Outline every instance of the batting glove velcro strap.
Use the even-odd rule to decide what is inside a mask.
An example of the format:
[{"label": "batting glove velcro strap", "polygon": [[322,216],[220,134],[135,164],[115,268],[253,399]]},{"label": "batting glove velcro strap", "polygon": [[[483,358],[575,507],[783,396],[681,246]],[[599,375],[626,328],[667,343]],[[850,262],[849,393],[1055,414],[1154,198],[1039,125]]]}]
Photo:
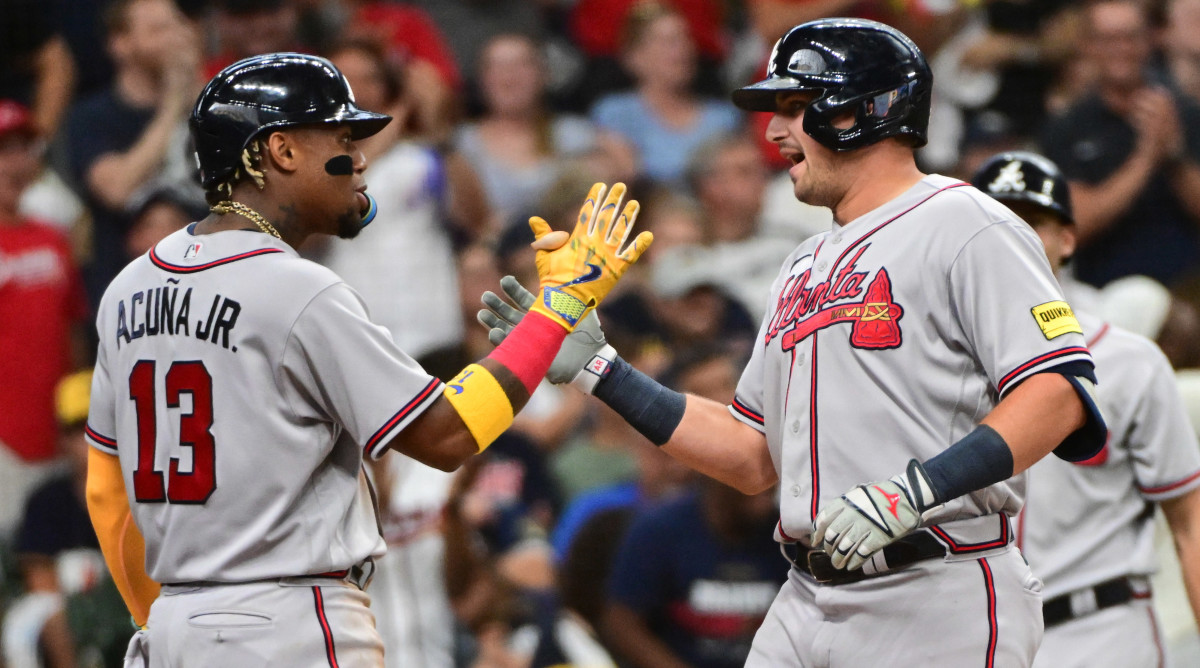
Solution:
[{"label": "batting glove velcro strap", "polygon": [[813,546],[829,554],[834,567],[847,570],[857,569],[875,553],[911,532],[920,525],[922,514],[936,505],[936,495],[920,463],[912,459],[905,473],[884,481],[859,485],[825,506],[817,516],[812,541]]}]

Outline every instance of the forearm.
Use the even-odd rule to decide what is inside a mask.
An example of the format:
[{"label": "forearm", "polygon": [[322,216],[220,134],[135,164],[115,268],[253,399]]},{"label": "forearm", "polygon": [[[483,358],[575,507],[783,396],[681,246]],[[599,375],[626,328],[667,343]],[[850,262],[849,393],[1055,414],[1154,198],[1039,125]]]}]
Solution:
[{"label": "forearm", "polygon": [[1084,243],[1106,230],[1129,209],[1153,173],[1156,165],[1154,157],[1148,151],[1136,150],[1109,178],[1095,185],[1072,184],[1071,191],[1074,213],[1077,225],[1079,242]]},{"label": "forearm", "polygon": [[1069,436],[1084,425],[1086,417],[1083,403],[1073,386],[1061,374],[1048,372],[1033,375],[1011,391],[981,422],[1000,434],[1011,451],[1013,462],[1012,476],[1021,473],[1055,449]]},{"label": "forearm", "polygon": [[636,668],[688,668],[688,664],[681,659],[657,637],[650,632],[642,618],[628,607],[617,603],[611,603],[604,614],[604,636],[611,647]]},{"label": "forearm", "polygon": [[44,45],[37,55],[36,64],[38,80],[34,94],[33,114],[40,133],[46,137],[53,136],[70,102],[75,81],[75,67],[67,44],[61,36],[56,36]]},{"label": "forearm", "polygon": [[1166,501],[1161,504],[1172,533],[1175,547],[1188,599],[1198,624],[1200,624],[1200,489],[1194,489],[1186,495]]},{"label": "forearm", "polygon": [[87,488],[86,495],[88,511],[107,565],[119,592],[137,624],[144,625],[148,619],[150,607],[159,593],[159,585],[150,578],[145,569],[145,549],[144,540],[133,520],[118,458],[89,448]]},{"label": "forearm", "polygon": [[692,395],[686,395],[687,404],[683,419],[670,440],[661,448],[668,454],[697,471],[747,494],[757,494],[776,484],[778,478],[765,438],[762,434],[734,418],[725,406],[714,401]]},{"label": "forearm", "polygon": [[442,395],[407,427],[394,437],[388,446],[430,466],[446,471],[455,470],[469,457],[483,450],[511,425],[516,414],[521,410],[548,369],[567,332],[561,326],[540,315],[532,315],[521,322],[510,337],[487,357],[467,367],[448,383]]},{"label": "forearm", "polygon": [[181,116],[167,104],[160,108],[135,144],[125,152],[105,154],[93,164],[87,173],[87,184],[93,195],[110,208],[124,208],[129,197],[159,168]]}]

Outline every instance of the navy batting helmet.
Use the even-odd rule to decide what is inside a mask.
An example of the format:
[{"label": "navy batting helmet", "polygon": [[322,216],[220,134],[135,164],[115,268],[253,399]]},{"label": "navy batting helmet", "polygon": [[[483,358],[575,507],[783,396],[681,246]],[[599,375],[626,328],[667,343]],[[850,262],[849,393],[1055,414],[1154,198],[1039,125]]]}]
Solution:
[{"label": "navy batting helmet", "polygon": [[988,159],[972,179],[972,185],[994,198],[1003,202],[1027,202],[1054,213],[1070,224],[1074,222],[1067,182],[1059,169],[1052,161],[1038,154],[1022,151],[1011,151],[997,154]]},{"label": "navy batting helmet", "polygon": [[[805,111],[803,126],[805,131],[824,146],[837,151],[857,149],[893,136],[911,137],[914,147],[925,145],[931,100],[932,73],[920,49],[903,33],[885,24],[861,19],[832,18],[813,21],[794,27],[776,43],[769,62],[766,79],[734,91],[732,99],[739,108],[754,111],[775,112],[777,93],[789,91],[813,91],[818,94]],[[838,129],[832,121],[844,112],[854,112],[855,124],[847,129]]]},{"label": "navy batting helmet", "polygon": [[363,110],[356,106],[351,88],[342,73],[324,58],[296,53],[273,53],[243,59],[224,69],[211,80],[199,96],[190,118],[190,128],[199,162],[202,185],[207,189],[225,181],[241,164],[241,155],[250,142],[263,131],[299,125],[334,123],[350,123],[355,140],[368,137],[378,132],[391,120],[390,116]]}]

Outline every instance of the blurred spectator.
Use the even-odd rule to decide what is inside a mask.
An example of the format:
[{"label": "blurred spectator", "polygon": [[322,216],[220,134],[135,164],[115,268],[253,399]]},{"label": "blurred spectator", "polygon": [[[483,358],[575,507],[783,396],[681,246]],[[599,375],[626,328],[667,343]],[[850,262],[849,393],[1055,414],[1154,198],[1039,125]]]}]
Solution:
[{"label": "blurred spectator", "polygon": [[462,70],[467,70],[465,79],[478,80],[479,72],[470,70],[482,62],[482,51],[495,37],[506,34],[518,34],[525,35],[539,43],[544,43],[547,36],[544,15],[549,5],[558,0],[414,0],[412,4],[419,5],[445,37],[449,52]]},{"label": "blurred spectator", "polygon": [[[495,444],[482,456],[469,459],[457,473],[445,514],[447,587],[458,619],[470,635],[458,663],[476,668],[549,668],[553,666],[613,666],[613,662],[576,615],[562,608],[555,589],[555,571],[540,523],[521,513],[510,500],[513,483],[521,482],[511,465],[490,460]],[[519,530],[505,538],[495,532],[497,522]]]},{"label": "blurred spectator", "polygon": [[442,516],[454,475],[429,467],[406,456],[390,456],[373,463],[382,533],[387,545],[387,553],[376,561],[376,573],[370,588],[371,605],[385,648],[385,667],[390,668],[454,668],[454,618],[446,588]]},{"label": "blurred spectator", "polygon": [[741,113],[728,102],[700,99],[690,90],[698,65],[695,45],[684,16],[666,5],[649,2],[637,5],[630,11],[623,28],[621,44],[622,63],[636,81],[633,92],[611,94],[600,99],[592,109],[592,117],[597,124],[622,136],[636,148],[642,174],[655,181],[677,185],[682,183],[687,161],[697,147],[712,137],[737,130],[742,124]]},{"label": "blurred spectator", "polygon": [[0,380],[0,480],[0,542],[14,529],[27,493],[52,473],[57,437],[54,407],[55,382],[85,359],[85,320],[87,313],[81,283],[67,240],[54,228],[17,213],[21,195],[40,171],[37,133],[26,108],[10,100],[0,100]]},{"label": "blurred spectator", "polygon": [[473,174],[449,167],[450,159],[411,137],[406,131],[411,105],[401,77],[390,68],[381,51],[368,43],[355,43],[336,48],[330,58],[346,75],[362,108],[393,114],[394,120],[381,132],[360,143],[371,162],[366,182],[380,209],[376,220],[358,236],[367,243],[331,238],[320,248],[319,261],[334,270],[361,294],[375,321],[388,329],[399,346],[423,364],[434,357],[455,354],[465,333],[458,305],[458,290],[453,237],[471,238],[483,222],[470,206],[454,198],[472,187],[462,187],[461,178],[473,179]]},{"label": "blurred spectator", "polygon": [[766,168],[755,143],[746,135],[731,135],[712,140],[698,148],[689,161],[688,181],[704,213],[706,240],[703,262],[720,278],[723,288],[743,306],[754,320],[758,320],[765,310],[770,287],[778,273],[780,265],[801,239],[799,234],[776,238],[760,232],[767,178]]},{"label": "blurred spectator", "polygon": [[125,250],[129,257],[136,257],[147,252],[156,244],[167,236],[206,216],[208,211],[193,199],[175,187],[165,185],[141,195],[131,209],[133,221],[126,238]]},{"label": "blurred spectator", "polygon": [[1044,128],[1043,143],[1046,155],[1060,166],[1071,183],[1079,241],[1073,273],[1082,280],[1099,286],[1124,275],[1143,274],[1170,285],[1200,264],[1200,108],[1175,95],[1148,70],[1151,53],[1151,32],[1142,5],[1134,0],[1105,0],[1087,5],[1083,52],[1098,77],[1093,91]]},{"label": "blurred spectator", "polygon": [[[43,482],[29,497],[15,545],[25,593],[12,604],[4,623],[4,654],[8,668],[68,668],[119,663],[131,632],[126,610],[108,576],[85,505],[85,494],[88,448],[84,435],[89,403],[91,370],[67,375],[57,386],[55,396],[60,451],[68,465],[67,470]],[[82,613],[87,618],[86,630],[70,622]]]},{"label": "blurred spectator", "polygon": [[75,77],[75,68],[68,45],[59,30],[52,5],[34,0],[0,0],[0,15],[5,19],[0,24],[0,99],[15,99],[30,108],[34,126],[42,136],[53,137],[71,99]]},{"label": "blurred spectator", "polygon": [[720,71],[727,56],[728,46],[724,28],[728,3],[711,0],[579,0],[570,10],[568,30],[573,41],[587,59],[583,83],[576,94],[585,109],[606,93],[628,88],[632,83],[630,70],[622,64],[625,48],[623,31],[633,13],[644,11],[647,4],[665,5],[684,18],[697,53],[698,63],[695,80],[690,82],[695,91],[708,95],[723,96],[728,88],[721,82]]},{"label": "blurred spectator", "polygon": [[530,213],[558,177],[565,159],[595,151],[603,151],[624,164],[626,172],[632,172],[633,157],[630,148],[616,138],[597,131],[591,122],[583,118],[552,113],[545,105],[546,67],[543,53],[531,38],[515,34],[503,34],[490,39],[482,48],[477,75],[485,114],[476,122],[460,126],[455,141],[457,147],[479,171],[496,217],[493,229],[500,229],[509,225],[525,225],[524,215]]},{"label": "blurred spectator", "polygon": [[297,33],[297,13],[295,5],[287,0],[216,0],[211,15],[216,41],[216,53],[207,59],[204,65],[203,78],[209,80],[227,66],[246,57],[268,53],[284,51],[306,51],[305,47],[299,44]]},{"label": "blurred spectator", "polygon": [[1163,39],[1166,61],[1172,78],[1182,93],[1186,95],[1195,103],[1200,103],[1200,0],[1166,0],[1166,24]]},{"label": "blurred spectator", "polygon": [[[622,541],[609,579],[609,598],[602,635],[627,664],[641,668],[669,668],[691,666],[698,668],[731,668],[744,665],[755,633],[788,573],[771,535],[776,517],[773,489],[750,497],[705,477],[692,493],[636,516]],[[730,401],[733,395],[740,366],[730,355],[703,355],[683,362],[677,373],[677,387],[717,401]]]},{"label": "blurred spectator", "polygon": [[415,118],[414,125],[427,141],[441,143],[449,140],[459,116],[457,94],[462,87],[460,68],[446,42],[446,38],[423,9],[410,3],[381,0],[341,0],[350,16],[335,41],[368,42],[383,50],[389,66],[404,70],[410,111]]},{"label": "blurred spectator", "polygon": [[1158,282],[1144,276],[1135,275],[1121,278],[1109,283],[1099,292],[1095,311],[1113,324],[1148,338],[1157,344],[1175,369],[1200,367],[1200,312],[1189,302],[1174,295]]},{"label": "blurred spectator", "polygon": [[610,410],[594,404],[589,404],[589,419],[551,456],[551,467],[556,483],[562,492],[564,500],[570,502],[589,491],[618,484],[634,482],[638,475],[638,465],[633,453],[633,446],[644,442],[643,438]]},{"label": "blurred spectator", "polygon": [[96,305],[106,285],[130,259],[124,251],[131,218],[127,210],[140,189],[165,182],[189,183],[199,199],[203,196],[194,180],[195,160],[187,146],[186,117],[199,90],[200,52],[198,36],[171,0],[114,0],[105,13],[109,50],[117,70],[112,87],[81,100],[73,108],[66,127],[67,153],[72,174],[93,215],[93,252],[84,277],[91,302]]}]

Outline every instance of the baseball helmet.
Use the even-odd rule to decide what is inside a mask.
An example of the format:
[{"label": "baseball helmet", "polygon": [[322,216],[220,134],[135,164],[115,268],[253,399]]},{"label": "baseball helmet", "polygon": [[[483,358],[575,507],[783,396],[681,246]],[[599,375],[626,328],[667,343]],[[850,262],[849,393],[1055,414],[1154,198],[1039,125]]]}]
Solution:
[{"label": "baseball helmet", "polygon": [[1068,223],[1074,222],[1067,182],[1060,170],[1052,161],[1040,155],[1024,151],[1011,151],[997,154],[988,159],[972,178],[972,185],[994,198],[1003,202],[1027,202],[1052,212]]},{"label": "baseball helmet", "polygon": [[[775,112],[777,93],[789,91],[813,91],[818,94],[805,109],[803,125],[805,132],[828,148],[840,151],[857,149],[893,136],[910,136],[915,148],[925,145],[931,103],[932,73],[920,49],[903,33],[885,24],[863,19],[832,18],[813,21],[794,27],[776,43],[770,58],[765,79],[732,92],[732,100],[738,107],[752,111]],[[846,112],[853,112],[856,120],[852,127],[842,130],[833,125],[833,119]]]},{"label": "baseball helmet", "polygon": [[353,139],[361,139],[377,133],[391,120],[390,116],[363,110],[356,106],[352,90],[342,73],[327,59],[299,53],[273,53],[243,59],[225,68],[210,81],[201,93],[192,112],[189,123],[199,163],[202,184],[206,189],[219,184],[240,166],[242,153],[252,140],[265,131],[300,125],[345,123],[351,126]]}]

